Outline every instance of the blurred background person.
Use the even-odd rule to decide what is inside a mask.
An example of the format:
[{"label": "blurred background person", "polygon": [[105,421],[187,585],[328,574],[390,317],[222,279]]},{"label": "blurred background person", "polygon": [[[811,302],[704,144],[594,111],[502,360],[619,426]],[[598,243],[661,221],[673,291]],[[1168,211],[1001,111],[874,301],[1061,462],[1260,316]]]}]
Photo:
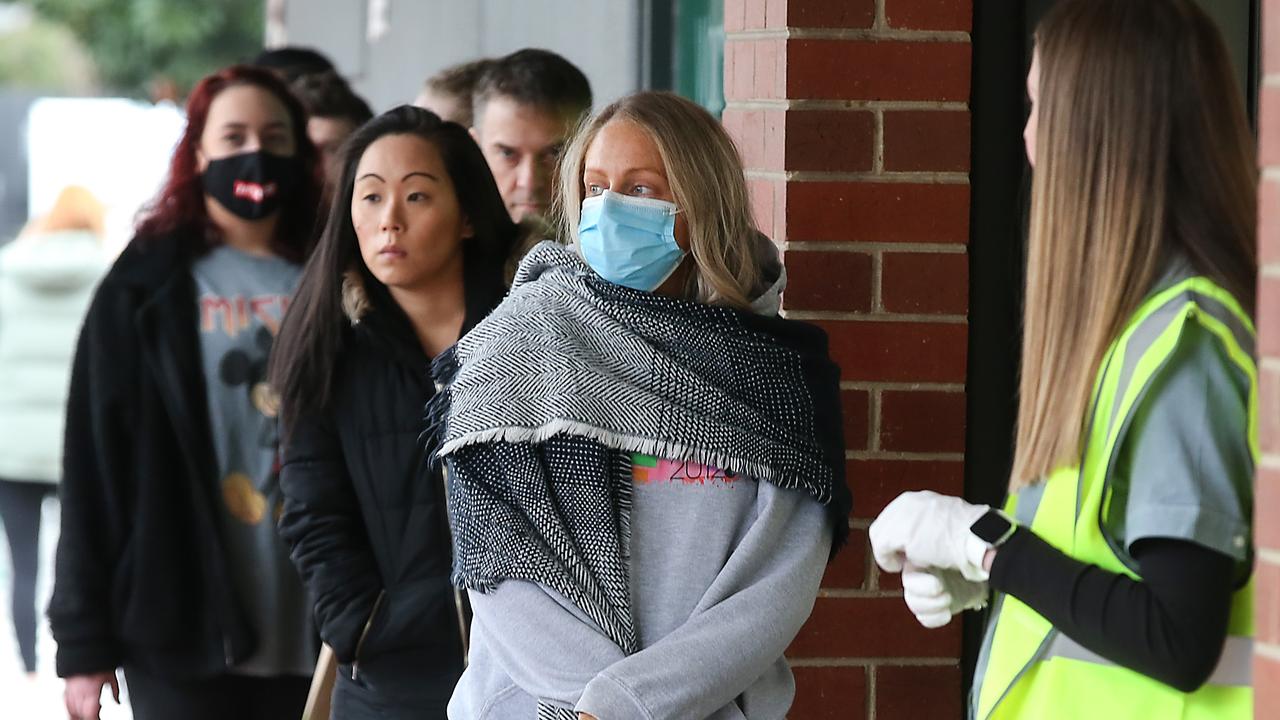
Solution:
[{"label": "blurred background person", "polygon": [[493,61],[478,79],[473,95],[473,133],[485,156],[512,219],[517,222],[531,216],[544,216],[553,193],[552,178],[560,153],[581,116],[591,108],[592,98],[589,82],[578,68],[556,53],[539,49],[524,49]]},{"label": "blurred background person", "polygon": [[301,714],[317,650],[303,589],[274,527],[279,507],[275,404],[264,382],[267,355],[314,232],[321,173],[301,105],[275,73],[239,65],[212,74],[195,86],[187,105],[188,126],[174,153],[168,180],[138,226],[136,235],[96,291],[77,347],[69,395],[62,486],[62,528],[49,613],[68,714],[81,720],[99,718],[101,690],[108,684],[119,697],[115,669],[123,666],[136,719],[283,718]]},{"label": "blurred background person", "polygon": [[81,322],[95,286],[108,264],[108,257],[102,246],[104,206],[87,190],[77,185],[63,188],[49,214],[30,222],[18,240],[0,249],[0,375],[4,380],[0,385],[0,513],[12,558],[11,599],[12,621],[25,673],[35,676],[37,618],[35,598],[42,502],[54,494],[59,479],[65,404],[72,357]]},{"label": "blurred background person", "polygon": [[308,136],[319,152],[328,183],[334,183],[341,168],[334,163],[338,150],[349,135],[374,115],[368,104],[354,92],[348,83],[336,71],[326,71],[301,76],[292,82],[291,88],[300,100],[308,115],[307,130]]},{"label": "blurred background person", "polygon": [[248,64],[253,66],[270,70],[283,78],[286,83],[292,83],[301,77],[336,70],[332,61],[320,52],[311,48],[292,46],[285,46],[263,50]]},{"label": "blurred background person", "polygon": [[495,62],[489,58],[480,59],[448,67],[428,78],[413,104],[433,112],[443,119],[454,122],[468,128],[473,125],[472,96],[479,77]]}]

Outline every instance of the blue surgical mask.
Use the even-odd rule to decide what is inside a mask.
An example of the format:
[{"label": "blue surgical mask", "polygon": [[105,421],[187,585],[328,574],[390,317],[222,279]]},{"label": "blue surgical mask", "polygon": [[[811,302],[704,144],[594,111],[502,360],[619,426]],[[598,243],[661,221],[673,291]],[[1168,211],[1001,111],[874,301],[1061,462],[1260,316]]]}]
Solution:
[{"label": "blue surgical mask", "polygon": [[579,230],[579,244],[584,259],[602,278],[612,283],[647,292],[655,291],[672,275],[685,256],[685,252],[677,245],[674,235],[675,216],[678,211],[673,203],[661,200],[635,197],[605,191],[600,195],[583,200]]}]

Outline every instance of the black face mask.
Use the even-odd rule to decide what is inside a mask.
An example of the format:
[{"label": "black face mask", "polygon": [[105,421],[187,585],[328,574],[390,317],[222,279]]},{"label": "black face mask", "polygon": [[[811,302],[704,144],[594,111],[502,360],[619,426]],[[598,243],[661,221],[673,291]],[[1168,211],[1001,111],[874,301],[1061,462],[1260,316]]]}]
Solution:
[{"label": "black face mask", "polygon": [[259,151],[253,151],[210,161],[202,177],[204,190],[228,210],[239,217],[248,220],[256,220],[268,217],[278,210],[282,201],[294,191],[300,174],[297,159]]}]

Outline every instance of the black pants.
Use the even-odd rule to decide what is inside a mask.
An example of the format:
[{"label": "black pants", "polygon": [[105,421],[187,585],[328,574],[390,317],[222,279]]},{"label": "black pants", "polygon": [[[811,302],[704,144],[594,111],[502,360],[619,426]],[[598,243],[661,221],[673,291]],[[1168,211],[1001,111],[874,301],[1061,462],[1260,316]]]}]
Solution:
[{"label": "black pants", "polygon": [[0,518],[8,541],[12,562],[11,615],[16,636],[26,672],[31,673],[36,669],[37,614],[35,607],[35,594],[38,563],[39,535],[41,520],[41,506],[44,498],[54,493],[56,487],[51,484],[0,479]]},{"label": "black pants", "polygon": [[295,676],[258,677],[225,675],[202,679],[176,679],[156,676],[134,667],[125,667],[125,678],[134,720],[297,720],[301,717],[310,685],[311,677]]}]

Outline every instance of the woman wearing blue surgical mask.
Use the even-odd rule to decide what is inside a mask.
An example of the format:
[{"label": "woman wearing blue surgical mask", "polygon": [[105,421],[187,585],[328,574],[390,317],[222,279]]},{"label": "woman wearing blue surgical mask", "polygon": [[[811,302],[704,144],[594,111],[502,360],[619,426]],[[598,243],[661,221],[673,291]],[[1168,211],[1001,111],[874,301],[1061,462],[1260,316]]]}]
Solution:
[{"label": "woman wearing blue surgical mask", "polygon": [[753,226],[741,162],[725,130],[702,108],[671,94],[645,92],[621,99],[584,125],[563,155],[558,200],[563,234],[574,246],[539,245],[522,261],[508,299],[434,364],[437,379],[445,388],[428,407],[432,444],[448,469],[450,514],[455,546],[454,582],[468,589],[475,613],[469,664],[449,704],[451,718],[777,718],[785,716],[794,696],[794,680],[782,654],[810,613],[826,562],[846,537],[850,496],[845,485],[837,368],[828,357],[826,336],[817,328],[777,317],[785,277],[774,245]]},{"label": "woman wearing blue surgical mask", "polygon": [[117,669],[123,667],[134,718],[282,718],[301,714],[317,650],[303,587],[275,530],[280,505],[274,396],[266,384],[266,360],[314,233],[320,176],[316,150],[307,139],[303,109],[275,75],[256,68],[230,67],[200,81],[187,104],[188,126],[174,153],[169,179],[137,228],[137,234],[102,281],[85,319],[74,361],[66,418],[61,531],[49,614],[69,717],[97,720],[104,687],[118,697]]}]

